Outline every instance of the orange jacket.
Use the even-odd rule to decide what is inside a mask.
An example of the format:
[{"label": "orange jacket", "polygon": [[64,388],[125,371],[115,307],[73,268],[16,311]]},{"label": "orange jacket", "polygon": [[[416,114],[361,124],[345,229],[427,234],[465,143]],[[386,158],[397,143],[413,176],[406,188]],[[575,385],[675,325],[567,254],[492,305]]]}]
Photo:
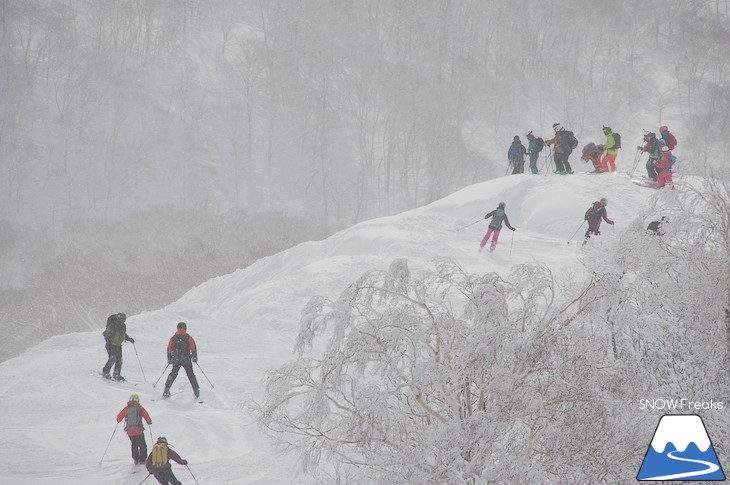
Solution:
[{"label": "orange jacket", "polygon": [[[197,361],[197,348],[195,340],[187,333],[185,329],[177,329],[175,335],[169,340],[167,348],[168,363],[175,361],[189,361],[192,357],[192,360]],[[188,344],[187,355],[174,355],[174,338],[181,335],[186,335],[188,338]]]},{"label": "orange jacket", "polygon": [[[135,405],[139,406],[142,418],[146,421],[149,426],[152,422],[148,413],[145,408],[140,405],[137,401],[128,401],[126,406]],[[144,428],[140,429],[136,429],[126,430],[128,436],[134,436],[139,435],[144,433]],[[116,416],[117,423],[121,422],[121,420],[126,418],[127,414],[128,407],[126,407]]]}]

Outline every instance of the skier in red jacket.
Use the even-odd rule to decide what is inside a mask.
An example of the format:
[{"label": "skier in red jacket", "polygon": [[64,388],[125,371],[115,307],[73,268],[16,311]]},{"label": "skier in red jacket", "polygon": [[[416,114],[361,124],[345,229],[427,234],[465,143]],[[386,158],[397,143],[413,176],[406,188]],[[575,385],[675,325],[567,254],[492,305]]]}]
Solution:
[{"label": "skier in red jacket", "polygon": [[661,158],[654,164],[657,174],[657,183],[659,187],[664,187],[666,184],[673,185],[673,182],[671,166],[671,157],[673,156],[668,146],[664,145],[661,149]]},{"label": "skier in red jacket", "polygon": [[601,220],[605,220],[608,224],[613,225],[615,221],[608,219],[606,210],[607,202],[607,198],[601,198],[600,200],[593,203],[591,207],[586,212],[584,217],[588,224],[588,229],[585,235],[584,245],[592,234],[595,235],[600,235],[600,230]]},{"label": "skier in red jacket", "polygon": [[179,372],[180,367],[184,368],[195,396],[199,397],[200,392],[198,383],[191,364],[198,361],[196,341],[186,331],[187,327],[185,322],[179,322],[177,325],[177,332],[169,339],[167,350],[167,358],[168,364],[172,364],[172,370],[166,381],[162,397],[166,398],[170,396],[170,389]]},{"label": "skier in red jacket", "polygon": [[147,453],[147,448],[144,433],[143,418],[150,426],[152,421],[146,409],[139,404],[139,396],[136,394],[131,394],[126,407],[119,412],[116,419],[118,423],[125,418],[125,430],[131,442],[131,449],[132,455],[135,465],[144,463]]}]

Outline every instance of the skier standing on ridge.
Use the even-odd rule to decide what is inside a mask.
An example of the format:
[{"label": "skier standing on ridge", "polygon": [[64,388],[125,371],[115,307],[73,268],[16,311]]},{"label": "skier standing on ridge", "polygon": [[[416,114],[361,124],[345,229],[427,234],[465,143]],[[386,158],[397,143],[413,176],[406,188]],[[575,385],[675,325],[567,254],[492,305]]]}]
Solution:
[{"label": "skier standing on ridge", "polygon": [[102,376],[107,379],[112,378],[109,373],[113,365],[114,366],[113,379],[121,381],[126,380],[121,376],[122,358],[122,345],[124,341],[128,341],[134,344],[134,339],[128,336],[126,332],[126,314],[122,313],[118,313],[109,316],[107,320],[107,325],[103,333],[105,340],[105,347],[108,355],[108,359],[102,370]]},{"label": "skier standing on ridge", "polygon": [[484,219],[493,218],[489,225],[488,230],[481,242],[479,250],[481,252],[490,238],[492,236],[492,240],[490,248],[490,252],[496,248],[503,221],[510,230],[514,231],[516,229],[510,225],[508,218],[504,210],[506,206],[505,202],[500,202],[497,209],[494,210],[485,215]]},{"label": "skier standing on ridge", "polygon": [[167,350],[167,357],[168,365],[172,364],[172,369],[166,381],[163,396],[166,398],[170,396],[170,389],[179,372],[180,367],[184,367],[195,396],[199,398],[199,386],[195,375],[193,369],[192,363],[198,361],[196,341],[186,331],[187,327],[185,322],[179,322],[177,325],[177,332],[169,339]]},{"label": "skier standing on ridge", "polygon": [[187,460],[181,458],[178,453],[168,447],[168,443],[166,437],[159,437],[156,444],[152,446],[152,451],[147,458],[145,463],[148,471],[151,474],[163,485],[183,485],[173,474],[171,465],[168,461],[171,459],[182,465],[187,465]]},{"label": "skier standing on ridge", "polygon": [[615,162],[620,144],[620,135],[613,132],[611,128],[607,126],[603,126],[603,132],[606,137],[606,141],[604,145],[605,153],[600,163],[601,165],[601,169],[605,172],[617,172]]},{"label": "skier standing on ridge", "polygon": [[646,167],[648,178],[655,182],[657,181],[657,173],[654,165],[661,155],[659,143],[655,133],[651,132],[644,135],[645,146],[637,146],[637,150],[639,150],[648,153],[649,157],[646,163]]},{"label": "skier standing on ridge", "polygon": [[512,174],[517,174],[524,173],[524,166],[525,160],[524,158],[527,152],[519,137],[520,136],[514,136],[513,141],[508,151],[508,159],[510,164],[513,168]]},{"label": "skier standing on ridge", "polygon": [[552,125],[555,132],[555,137],[545,141],[545,145],[550,145],[555,144],[554,156],[553,157],[556,167],[555,174],[572,174],[573,172],[568,159],[573,150],[579,144],[572,131],[566,130],[559,122]]},{"label": "skier standing on ridge", "polygon": [[131,452],[135,465],[143,464],[147,456],[147,448],[144,433],[143,418],[151,426],[152,421],[146,409],[139,404],[139,395],[131,394],[126,407],[119,412],[116,419],[118,423],[125,418],[125,430],[131,442]]},{"label": "skier standing on ridge", "polygon": [[540,137],[535,137],[531,131],[526,135],[528,140],[528,144],[527,151],[529,158],[529,167],[532,174],[538,174],[537,162],[539,155],[542,150],[544,146],[544,140]]},{"label": "skier standing on ridge", "polygon": [[602,219],[612,226],[615,222],[607,218],[607,213],[606,209],[607,203],[607,198],[601,198],[600,200],[593,203],[591,207],[585,213],[584,218],[588,223],[588,229],[585,235],[584,245],[592,234],[595,235],[600,235],[600,227]]},{"label": "skier standing on ridge", "polygon": [[654,165],[657,175],[657,183],[659,187],[663,187],[668,184],[673,186],[672,169],[672,160],[676,160],[667,145],[661,146],[661,157]]}]

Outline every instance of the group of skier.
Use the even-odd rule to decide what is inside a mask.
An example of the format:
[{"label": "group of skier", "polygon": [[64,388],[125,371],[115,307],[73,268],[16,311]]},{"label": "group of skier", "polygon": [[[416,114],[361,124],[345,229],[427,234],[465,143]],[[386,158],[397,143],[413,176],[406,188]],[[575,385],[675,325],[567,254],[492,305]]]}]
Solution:
[{"label": "group of skier", "polygon": [[[138,394],[131,394],[124,408],[116,416],[117,423],[125,420],[125,430],[131,442],[131,453],[135,465],[145,464],[148,471],[163,485],[182,485],[173,473],[169,460],[171,459],[182,465],[187,465],[187,461],[183,459],[173,450],[168,448],[168,443],[166,437],[159,437],[148,456],[144,432],[144,421],[151,426],[152,420],[146,409],[140,405]],[[166,380],[162,398],[170,398],[170,389],[176,378],[181,367],[185,370],[196,399],[201,393],[192,365],[198,361],[196,341],[187,332],[186,322],[179,322],[174,335],[169,339],[167,347],[167,363],[172,369]],[[126,341],[134,344],[135,340],[127,334],[125,313],[118,313],[109,316],[103,333],[108,359],[102,370],[102,377],[119,381],[127,380],[121,375],[122,360],[122,344]]]},{"label": "group of skier", "polygon": [[[555,133],[554,137],[548,140],[537,137],[530,131],[527,135],[528,147],[524,146],[519,136],[514,136],[513,141],[508,150],[508,160],[513,174],[524,173],[525,157],[529,157],[530,173],[538,174],[537,160],[544,146],[554,146],[552,154],[556,174],[570,174],[574,173],[569,161],[569,157],[578,145],[578,141],[573,132],[564,128],[560,123],[555,123],[552,127]],[[643,146],[637,146],[637,151],[648,153],[650,157],[646,163],[647,177],[660,188],[672,183],[672,167],[677,158],[671,152],[678,142],[667,126],[661,126],[659,130],[661,136],[657,138],[656,134],[652,132],[645,133]],[[591,173],[616,172],[616,160],[621,144],[621,136],[609,126],[603,126],[602,130],[606,140],[603,144],[589,143],[584,146],[581,159],[594,165]]]}]

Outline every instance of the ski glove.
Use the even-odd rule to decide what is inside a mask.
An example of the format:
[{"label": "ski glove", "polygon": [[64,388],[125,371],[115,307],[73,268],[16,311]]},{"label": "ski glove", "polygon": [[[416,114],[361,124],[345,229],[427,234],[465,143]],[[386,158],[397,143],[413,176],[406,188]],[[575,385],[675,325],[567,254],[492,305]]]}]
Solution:
[{"label": "ski glove", "polygon": [[172,364],[172,357],[168,355],[167,361],[168,365]]},{"label": "ski glove", "polygon": [[133,338],[129,337],[128,336],[127,341],[128,341],[133,344],[135,343],[135,340]]},{"label": "ski glove", "polygon": [[197,363],[198,360],[196,356],[192,357],[192,362]]},{"label": "ski glove", "polygon": [[188,464],[187,460],[183,459],[182,461],[181,459],[181,463],[182,465],[186,465]]},{"label": "ski glove", "polygon": [[515,228],[510,228],[511,231],[515,231]]},{"label": "ski glove", "polygon": [[613,225],[614,225],[614,221],[609,221],[608,224]]}]

